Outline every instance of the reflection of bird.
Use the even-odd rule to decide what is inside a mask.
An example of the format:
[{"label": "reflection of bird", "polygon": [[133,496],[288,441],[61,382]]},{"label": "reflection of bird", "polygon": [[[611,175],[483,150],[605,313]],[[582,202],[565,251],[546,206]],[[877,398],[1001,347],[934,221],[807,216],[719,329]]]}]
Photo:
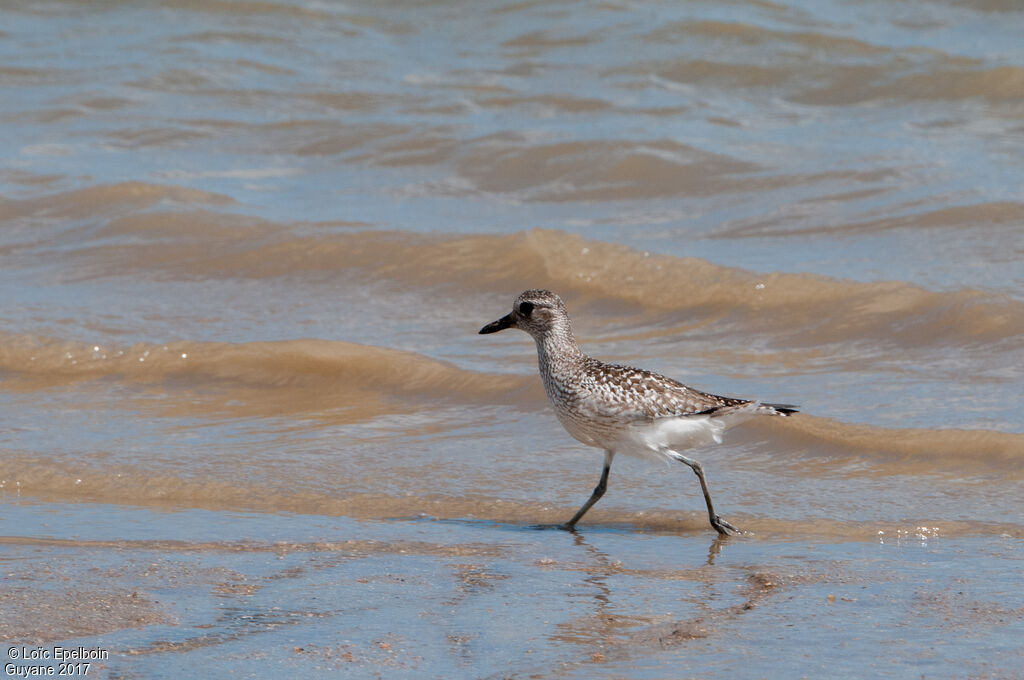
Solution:
[{"label": "reflection of bird", "polygon": [[797,411],[795,407],[712,395],[690,388],[672,379],[645,370],[601,362],[584,354],[577,345],[564,303],[556,294],[545,290],[527,290],[515,300],[512,312],[482,328],[479,333],[488,334],[515,327],[530,333],[537,345],[540,372],[546,392],[561,423],[573,437],[585,444],[604,449],[606,454],[601,478],[589,499],[562,528],[571,529],[604,494],[613,457],[619,453],[682,461],[697,473],[705,497],[711,525],[721,534],[738,533],[738,529],[715,513],[701,463],[679,452],[689,448],[719,442],[724,431],[756,415],[789,415]]}]

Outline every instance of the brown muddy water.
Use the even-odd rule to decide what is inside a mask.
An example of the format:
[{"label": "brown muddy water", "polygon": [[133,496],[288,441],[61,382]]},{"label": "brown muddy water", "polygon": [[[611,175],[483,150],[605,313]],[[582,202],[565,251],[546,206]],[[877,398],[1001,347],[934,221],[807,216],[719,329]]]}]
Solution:
[{"label": "brown muddy water", "polygon": [[[0,631],[7,677],[56,666],[56,647],[103,650],[85,678],[285,677],[498,678],[1024,677],[1024,53],[1022,4],[1001,0],[705,2],[321,2],[253,1],[0,2]],[[752,534],[721,540],[708,527],[697,482],[688,469],[617,459],[608,493],[573,534],[534,527],[566,520],[596,484],[603,457],[565,435],[544,401],[531,340],[523,334],[476,335],[526,287],[548,287],[565,297],[586,352],[653,369],[712,392],[802,405],[799,417],[751,423],[700,453],[721,512]]]}]

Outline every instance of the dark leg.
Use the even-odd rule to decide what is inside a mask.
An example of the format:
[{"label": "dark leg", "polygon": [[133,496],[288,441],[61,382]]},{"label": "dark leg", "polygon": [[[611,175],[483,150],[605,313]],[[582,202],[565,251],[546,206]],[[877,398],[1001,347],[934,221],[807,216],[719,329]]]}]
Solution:
[{"label": "dark leg", "polygon": [[698,477],[706,502],[711,526],[721,535],[739,534],[741,530],[738,529],[715,512],[702,466],[698,461],[683,455],[676,452],[671,452],[672,457],[691,467]]},{"label": "dark leg", "polygon": [[576,524],[597,501],[602,497],[606,490],[607,486],[607,482],[614,453],[611,451],[606,451],[604,466],[599,483],[594,489],[591,496],[570,520],[565,524],[558,527],[567,530],[573,530]]}]

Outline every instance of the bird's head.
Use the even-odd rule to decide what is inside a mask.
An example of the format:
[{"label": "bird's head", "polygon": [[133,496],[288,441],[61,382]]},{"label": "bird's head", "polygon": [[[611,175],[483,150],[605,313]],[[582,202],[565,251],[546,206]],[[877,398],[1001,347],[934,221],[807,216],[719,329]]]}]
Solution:
[{"label": "bird's head", "polygon": [[540,339],[552,333],[567,333],[571,338],[571,326],[565,305],[559,296],[549,291],[536,289],[523,292],[514,301],[512,311],[503,317],[483,327],[478,333],[483,334],[490,334],[509,328],[518,328],[528,333],[535,339]]}]

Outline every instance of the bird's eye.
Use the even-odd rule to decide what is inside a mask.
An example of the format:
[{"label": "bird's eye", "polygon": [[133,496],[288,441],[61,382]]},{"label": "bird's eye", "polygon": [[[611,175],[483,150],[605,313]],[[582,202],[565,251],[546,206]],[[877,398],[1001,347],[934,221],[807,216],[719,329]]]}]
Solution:
[{"label": "bird's eye", "polygon": [[529,302],[522,302],[519,307],[519,313],[525,317],[529,317],[532,312],[534,308],[533,303]]}]

